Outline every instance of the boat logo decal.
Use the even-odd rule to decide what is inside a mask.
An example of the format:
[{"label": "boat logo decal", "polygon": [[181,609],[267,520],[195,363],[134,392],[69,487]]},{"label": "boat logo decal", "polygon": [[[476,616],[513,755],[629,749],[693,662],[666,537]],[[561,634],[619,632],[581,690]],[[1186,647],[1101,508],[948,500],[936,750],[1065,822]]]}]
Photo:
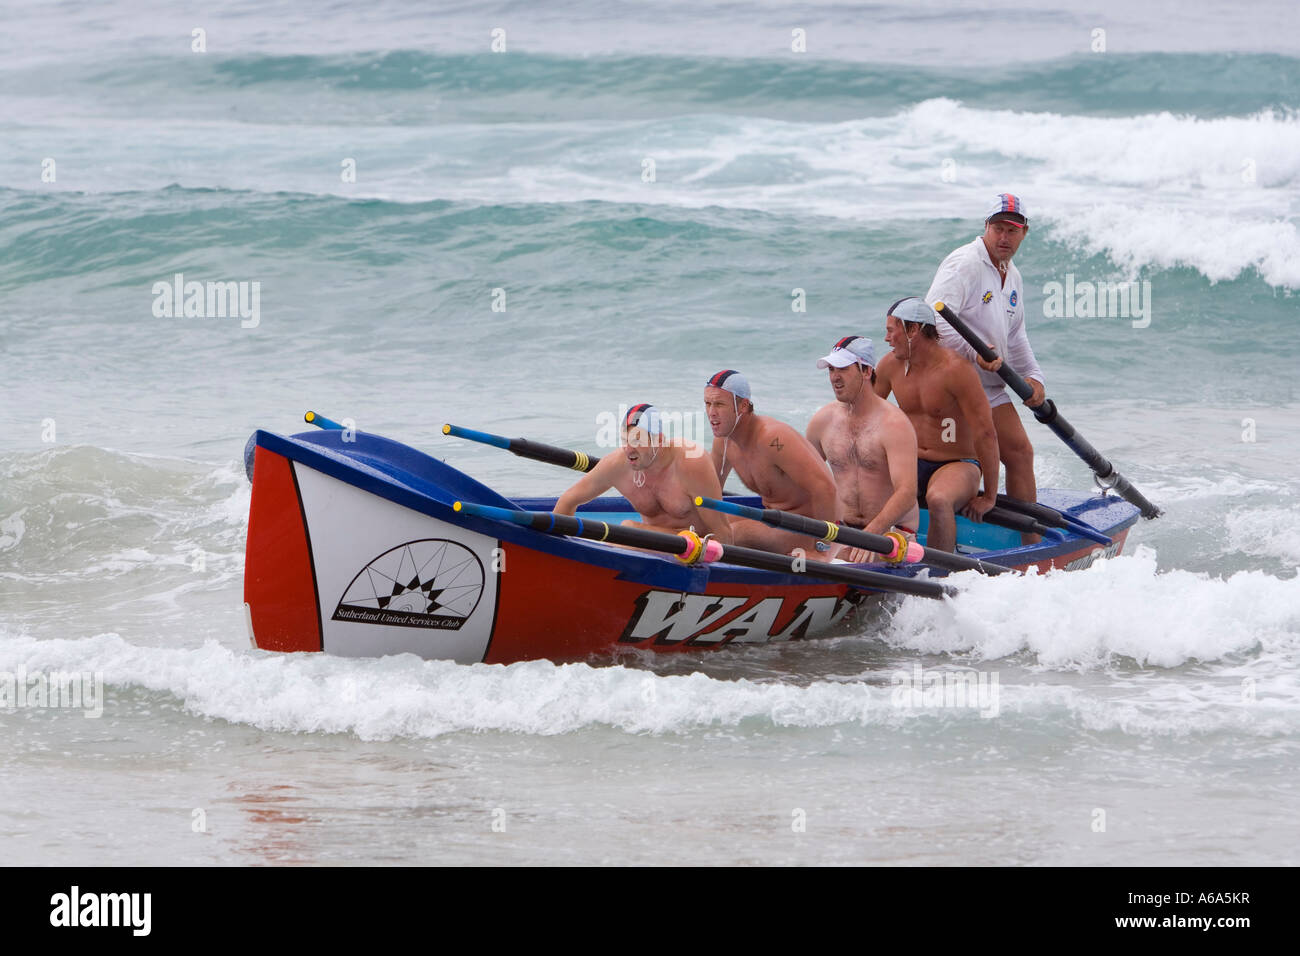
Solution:
[{"label": "boat logo decal", "polygon": [[460,543],[445,539],[421,539],[397,546],[376,557],[360,570],[348,586],[331,619],[379,625],[459,630],[475,611],[482,596],[485,579],[484,567],[476,554]]}]

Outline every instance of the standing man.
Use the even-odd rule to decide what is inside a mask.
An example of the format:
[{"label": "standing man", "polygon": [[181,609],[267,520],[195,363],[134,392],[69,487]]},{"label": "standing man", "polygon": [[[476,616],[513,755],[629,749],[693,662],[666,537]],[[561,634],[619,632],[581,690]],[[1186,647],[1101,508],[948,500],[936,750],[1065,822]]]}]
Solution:
[{"label": "standing man", "polygon": [[[713,432],[712,460],[719,485],[723,486],[733,468],[744,484],[761,497],[764,508],[783,510],[826,521],[836,521],[838,508],[835,482],[825,463],[808,441],[791,426],[772,417],[755,414],[749,382],[738,371],[727,369],[714,374],[707,382],[704,393],[705,411]],[[826,559],[830,555],[817,548],[817,538],[772,527],[752,519],[732,518],[731,527],[736,544],[786,553],[800,547],[810,559]]]},{"label": "standing man", "polygon": [[[894,528],[914,538],[919,516],[917,500],[917,440],[913,427],[902,411],[874,393],[876,359],[870,338],[852,335],[840,339],[827,355],[817,361],[818,368],[829,369],[829,382],[836,399],[813,414],[806,433],[809,442],[830,464],[838,490],[840,520],[846,525],[880,535]],[[847,549],[838,555],[852,562],[873,560],[876,556],[861,549]]]},{"label": "standing man", "polygon": [[[917,297],[908,297],[893,304],[886,317],[886,339],[893,350],[880,361],[874,390],[883,400],[892,392],[915,430],[917,442],[917,492],[930,513],[926,545],[940,550],[955,551],[957,510],[976,522],[995,504],[998,485],[998,446],[990,409],[974,367],[940,343],[934,310]],[[985,487],[980,494],[981,476]]]},{"label": "standing man", "polygon": [[1027,338],[1024,319],[1024,289],[1021,276],[1012,260],[1029,228],[1022,201],[1011,193],[998,194],[987,208],[984,234],[950,253],[940,265],[924,301],[931,306],[941,300],[999,355],[993,363],[986,363],[942,317],[938,318],[940,342],[980,366],[979,377],[991,407],[1001,458],[1006,467],[1007,495],[1029,502],[1037,502],[1033,448],[1003,382],[996,372],[1005,358],[1034,390],[1026,405],[1032,409],[1044,402],[1044,378]]}]

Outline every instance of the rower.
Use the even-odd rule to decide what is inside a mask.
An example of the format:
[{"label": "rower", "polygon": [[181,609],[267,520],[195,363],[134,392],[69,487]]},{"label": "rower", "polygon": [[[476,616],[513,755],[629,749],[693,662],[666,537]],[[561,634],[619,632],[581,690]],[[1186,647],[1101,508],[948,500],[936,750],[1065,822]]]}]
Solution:
[{"label": "rower", "polygon": [[953,552],[956,544],[956,511],[977,522],[996,504],[999,471],[997,438],[989,405],[974,367],[955,352],[940,345],[935,311],[917,296],[895,301],[886,314],[886,340],[893,350],[880,361],[873,391],[883,399],[893,392],[915,431],[917,443],[917,496],[930,513],[926,546]]},{"label": "rower", "polygon": [[554,508],[555,513],[573,515],[577,507],[602,495],[612,487],[625,497],[643,520],[624,520],[625,525],[672,533],[692,528],[701,535],[712,533],[726,545],[732,542],[730,529],[725,518],[713,511],[697,508],[694,503],[695,496],[721,497],[721,486],[703,448],[694,442],[681,438],[669,439],[664,435],[661,413],[652,405],[641,403],[631,407],[625,416],[620,433],[624,453],[604,455],[595,467],[559,497]]},{"label": "rower", "polygon": [[[830,464],[838,491],[839,522],[878,535],[896,529],[914,541],[919,518],[917,495],[917,436],[905,413],[873,392],[876,362],[871,338],[850,334],[837,341],[828,354],[817,361],[818,368],[826,369],[835,399],[815,412],[805,434],[816,451]],[[879,556],[861,549],[847,547],[835,556],[853,562],[876,560]]]},{"label": "rower", "polygon": [[[725,369],[708,378],[704,392],[705,411],[713,432],[712,461],[720,487],[733,469],[744,484],[762,498],[763,506],[834,522],[838,508],[835,481],[813,446],[791,426],[772,417],[755,414],[749,381],[737,370]],[[746,518],[733,518],[731,526],[737,545],[787,553],[800,549],[807,557],[824,560],[830,556],[817,548],[817,538],[780,529]]]}]

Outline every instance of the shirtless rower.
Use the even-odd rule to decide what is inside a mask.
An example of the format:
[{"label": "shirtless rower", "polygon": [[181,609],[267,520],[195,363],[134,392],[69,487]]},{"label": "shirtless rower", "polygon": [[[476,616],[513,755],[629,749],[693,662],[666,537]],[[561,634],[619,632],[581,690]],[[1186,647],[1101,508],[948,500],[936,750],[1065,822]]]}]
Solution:
[{"label": "shirtless rower", "polygon": [[[811,444],[830,464],[838,490],[840,522],[879,535],[896,528],[914,539],[919,517],[917,498],[917,438],[911,423],[900,409],[876,395],[873,389],[876,362],[871,339],[852,335],[840,339],[826,356],[817,361],[818,368],[829,370],[829,382],[836,398],[813,415],[806,433]],[[836,556],[852,562],[871,561],[879,556],[859,548],[844,548]]]},{"label": "shirtless rower", "polygon": [[[713,432],[712,461],[720,486],[734,468],[743,483],[762,498],[763,507],[787,511],[827,521],[837,520],[837,494],[834,479],[815,449],[794,428],[774,418],[755,414],[750,386],[745,377],[735,370],[722,370],[709,379],[704,390],[705,411]],[[749,519],[733,518],[731,525],[736,544],[786,553],[800,548],[809,559],[827,560],[830,554],[817,549],[817,538],[776,528]]]},{"label": "shirtless rower", "polygon": [[729,525],[722,514],[694,506],[695,495],[721,498],[721,487],[703,448],[685,439],[667,439],[663,432],[661,416],[655,407],[645,403],[632,406],[625,416],[622,432],[623,452],[603,456],[595,467],[559,497],[553,510],[560,514],[573,515],[577,507],[602,495],[613,486],[645,520],[625,520],[622,524],[674,534],[692,527],[702,536],[710,532],[726,545],[732,541]]},{"label": "shirtless rower", "polygon": [[[879,362],[874,390],[883,399],[892,392],[917,433],[917,493],[930,512],[926,546],[953,552],[956,542],[956,511],[977,522],[996,504],[999,471],[998,446],[990,408],[975,368],[959,354],[940,345],[934,310],[916,296],[897,301],[888,311],[885,336],[893,351]],[[984,491],[980,493],[981,475]]]}]

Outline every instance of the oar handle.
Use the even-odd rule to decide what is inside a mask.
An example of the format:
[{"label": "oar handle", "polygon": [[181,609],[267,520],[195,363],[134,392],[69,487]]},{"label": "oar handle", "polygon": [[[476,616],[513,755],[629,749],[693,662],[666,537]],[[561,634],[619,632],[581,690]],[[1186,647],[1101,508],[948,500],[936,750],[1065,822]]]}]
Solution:
[{"label": "oar handle", "polygon": [[923,547],[915,542],[909,542],[905,550],[894,537],[874,534],[839,523],[828,522],[777,509],[760,509],[732,502],[696,496],[695,505],[821,538],[829,542],[834,541],[880,554],[892,563],[927,563],[950,571],[977,570],[989,575],[1003,573],[1010,569],[947,552]]},{"label": "oar handle", "polygon": [[[1047,426],[1091,468],[1103,488],[1112,489],[1136,506],[1145,518],[1151,519],[1159,516],[1162,512],[1114,469],[1113,465],[1079,434],[1061,414],[1052,399],[1045,399],[1041,404],[1031,409],[1036,419]],[[936,301],[933,307],[971,346],[985,361],[991,361],[998,356],[944,302]],[[1006,362],[1005,357],[997,373],[1018,396],[1027,401],[1033,394],[1032,387]]]},{"label": "oar handle", "polygon": [[702,540],[692,532],[682,532],[676,535],[608,523],[603,521],[545,512],[514,510],[460,501],[453,504],[454,510],[477,516],[516,523],[544,533],[606,541],[674,555],[686,563],[723,561],[727,563],[780,573],[804,575],[877,591],[895,592],[933,598],[956,595],[955,589],[934,582],[867,571],[845,565],[833,565],[760,550],[720,544],[714,539]]},{"label": "oar handle", "polygon": [[599,457],[589,455],[583,452],[549,445],[522,438],[509,438],[451,424],[443,424],[442,430],[445,435],[463,438],[507,450],[518,456],[564,467],[581,472],[589,472],[600,461]]},{"label": "oar handle", "polygon": [[305,412],[304,421],[326,430],[344,430],[344,426],[311,410]]}]

